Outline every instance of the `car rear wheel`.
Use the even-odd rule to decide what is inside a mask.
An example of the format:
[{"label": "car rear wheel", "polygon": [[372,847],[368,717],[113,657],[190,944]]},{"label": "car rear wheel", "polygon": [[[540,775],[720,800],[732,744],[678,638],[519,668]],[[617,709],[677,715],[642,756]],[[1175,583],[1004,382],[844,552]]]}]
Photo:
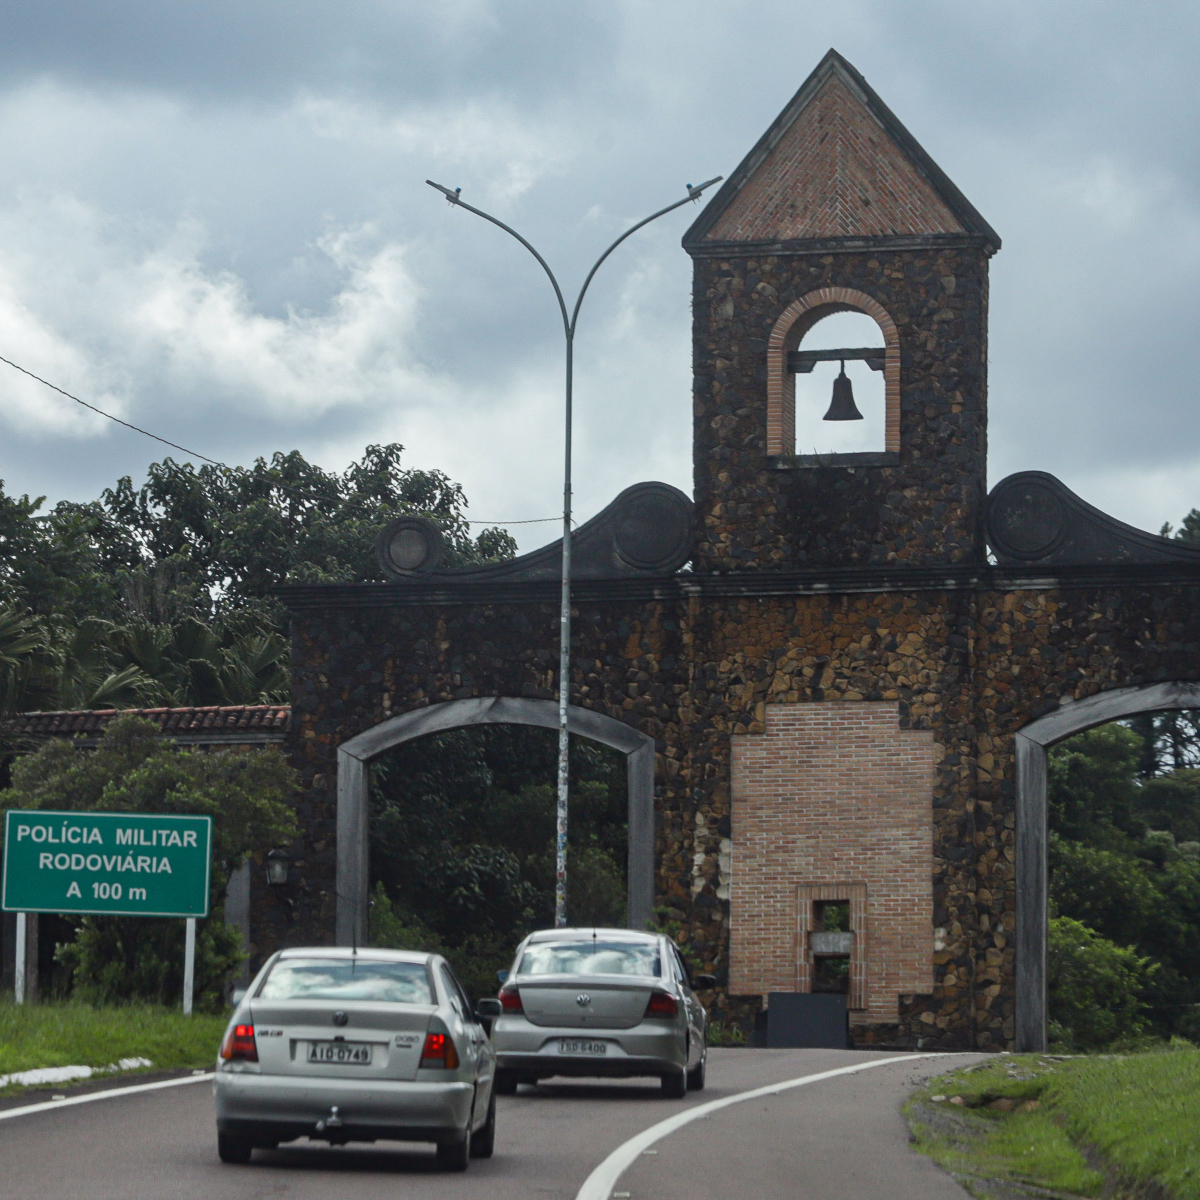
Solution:
[{"label": "car rear wheel", "polygon": [[218,1132],[218,1155],[222,1162],[232,1164],[248,1164],[251,1160],[253,1149],[253,1143],[226,1133]]},{"label": "car rear wheel", "polygon": [[494,1093],[490,1100],[486,1122],[475,1134],[472,1139],[470,1153],[471,1157],[482,1158],[489,1158],[493,1155],[495,1134],[496,1114],[496,1103]]},{"label": "car rear wheel", "polygon": [[677,1099],[685,1096],[688,1089],[688,1074],[683,1070],[661,1077],[661,1084],[663,1098]]},{"label": "car rear wheel", "polygon": [[472,1141],[471,1132],[469,1126],[462,1138],[450,1143],[442,1143],[438,1145],[436,1155],[438,1165],[444,1170],[460,1172],[466,1170],[472,1153]]},{"label": "car rear wheel", "polygon": [[513,1095],[517,1092],[518,1078],[517,1073],[509,1069],[497,1069],[495,1073],[494,1089],[496,1093],[503,1095]]},{"label": "car rear wheel", "polygon": [[693,1069],[687,1072],[687,1087],[689,1091],[699,1091],[704,1089],[706,1074],[706,1054]]}]

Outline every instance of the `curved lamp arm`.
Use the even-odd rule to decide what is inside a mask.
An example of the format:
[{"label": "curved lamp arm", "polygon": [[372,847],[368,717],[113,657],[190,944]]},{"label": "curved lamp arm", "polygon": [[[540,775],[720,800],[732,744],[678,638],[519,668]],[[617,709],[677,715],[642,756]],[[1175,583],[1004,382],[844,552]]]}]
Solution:
[{"label": "curved lamp arm", "polygon": [[638,222],[621,234],[597,259],[585,279],[569,318],[563,294],[556,278],[547,262],[531,243],[513,228],[486,212],[471,205],[461,199],[461,188],[452,190],[431,180],[426,180],[427,184],[445,195],[450,204],[463,207],[500,228],[517,240],[534,256],[545,272],[551,283],[558,301],[566,335],[569,341],[573,339],[581,306],[591,281],[602,264],[620,244],[635,232],[658,218],[691,201],[698,201],[704,191],[724,177],[718,176],[700,185],[687,185],[687,196],[669,205]]},{"label": "curved lamp arm", "polygon": [[580,308],[591,281],[599,268],[611,253],[626,239],[639,229],[658,218],[691,201],[698,201],[704,190],[720,181],[724,177],[718,176],[700,185],[695,186],[687,185],[688,195],[636,223],[618,237],[599,257],[587,275],[578,296],[570,321],[570,333],[574,333]]},{"label": "curved lamp arm", "polygon": [[531,243],[515,230],[503,222],[484,211],[474,207],[460,198],[461,188],[452,190],[431,180],[426,180],[428,185],[443,193],[451,204],[463,207],[500,228],[517,240],[536,258],[550,280],[559,304],[566,336],[570,338],[573,332],[573,321],[568,319],[567,308],[558,282],[547,262]]}]

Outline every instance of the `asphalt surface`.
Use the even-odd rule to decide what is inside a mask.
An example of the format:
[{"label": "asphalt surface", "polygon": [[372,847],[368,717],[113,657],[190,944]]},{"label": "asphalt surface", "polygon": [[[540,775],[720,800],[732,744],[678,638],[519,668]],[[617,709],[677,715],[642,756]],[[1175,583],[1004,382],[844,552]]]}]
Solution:
[{"label": "asphalt surface", "polygon": [[[395,1144],[331,1149],[312,1142],[256,1153],[250,1166],[221,1165],[216,1155],[211,1090],[208,1081],[22,1116],[0,1122],[0,1193],[8,1200],[85,1196],[90,1200],[199,1200],[280,1197],[289,1200],[396,1198],[573,1199],[592,1170],[623,1142],[680,1110],[773,1083],[888,1056],[869,1052],[710,1050],[708,1088],[678,1101],[661,1100],[657,1081],[548,1083],[499,1100],[495,1157],[473,1161],[465,1175],[437,1171],[431,1148]],[[967,1194],[933,1164],[911,1150],[899,1106],[908,1091],[926,1078],[976,1057],[896,1058],[889,1065],[734,1104],[669,1133],[628,1167],[613,1190],[637,1200],[728,1200],[742,1196],[763,1200],[828,1195],[848,1200],[964,1200]]]}]

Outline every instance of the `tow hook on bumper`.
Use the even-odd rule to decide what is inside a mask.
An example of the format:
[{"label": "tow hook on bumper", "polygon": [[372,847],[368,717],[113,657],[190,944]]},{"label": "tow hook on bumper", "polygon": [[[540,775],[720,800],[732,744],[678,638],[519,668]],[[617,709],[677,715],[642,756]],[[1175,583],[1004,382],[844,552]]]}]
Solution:
[{"label": "tow hook on bumper", "polygon": [[333,1105],[327,1118],[317,1121],[315,1128],[318,1133],[324,1132],[327,1129],[333,1129],[340,1128],[343,1124],[342,1120],[339,1115],[339,1106]]}]

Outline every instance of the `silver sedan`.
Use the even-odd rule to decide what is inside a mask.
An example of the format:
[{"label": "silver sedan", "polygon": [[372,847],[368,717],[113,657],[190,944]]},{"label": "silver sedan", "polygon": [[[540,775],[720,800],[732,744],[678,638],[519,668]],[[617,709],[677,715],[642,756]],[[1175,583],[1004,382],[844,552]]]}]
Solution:
[{"label": "silver sedan", "polygon": [[618,929],[575,928],[535,932],[521,943],[498,996],[501,1013],[493,1024],[492,1039],[497,1057],[496,1090],[510,1095],[520,1082],[531,1083],[549,1076],[660,1077],[664,1095],[676,1098],[705,1086],[707,1015],[692,986],[714,987],[712,976],[691,976],[675,944],[669,937]]},{"label": "silver sedan", "polygon": [[438,1163],[451,1170],[465,1170],[470,1157],[490,1157],[495,1138],[494,1053],[483,1028],[445,960],[435,954],[322,947],[284,950],[270,957],[236,1007],[220,1049],[214,1083],[219,1156],[224,1162],[249,1163],[253,1150],[304,1137],[337,1145],[388,1139],[436,1143]]}]

